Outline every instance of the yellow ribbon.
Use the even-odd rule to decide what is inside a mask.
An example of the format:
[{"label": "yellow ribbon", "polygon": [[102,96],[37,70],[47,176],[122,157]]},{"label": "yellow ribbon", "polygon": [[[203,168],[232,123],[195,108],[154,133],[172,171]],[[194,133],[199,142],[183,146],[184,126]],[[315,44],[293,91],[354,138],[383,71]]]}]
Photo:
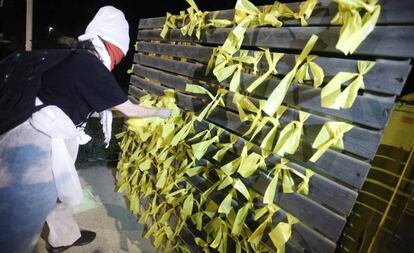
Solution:
[{"label": "yellow ribbon", "polygon": [[[342,51],[345,55],[354,53],[354,52],[358,47],[373,30],[375,26],[381,11],[381,6],[377,4],[378,0],[336,0],[338,3],[338,12],[335,17],[331,21],[331,23],[337,25],[342,25],[338,41],[336,45],[337,49]],[[362,9],[365,13],[362,18],[360,13]]]},{"label": "yellow ribbon", "polygon": [[306,21],[311,15],[318,1],[316,0],[308,0],[303,2],[302,2],[299,7],[299,11],[298,13],[294,13],[293,17],[296,19],[300,19],[301,25],[302,26],[307,26],[307,21]]},{"label": "yellow ribbon", "polygon": [[344,134],[353,128],[353,126],[349,124],[342,122],[326,122],[320,131],[312,144],[312,148],[317,149],[317,150],[310,159],[311,162],[315,162],[332,146],[342,150],[344,148],[343,139],[342,139]]},{"label": "yellow ribbon", "polygon": [[184,36],[187,35],[192,36],[193,33],[196,28],[196,35],[197,39],[200,39],[201,34],[201,30],[206,26],[206,17],[207,17],[209,13],[207,11],[203,12],[199,10],[199,9],[193,0],[186,0],[186,1],[190,6],[187,10],[189,22],[181,28],[181,31]]},{"label": "yellow ribbon", "polygon": [[165,22],[163,26],[163,28],[160,34],[161,37],[164,39],[169,29],[175,29],[178,27],[175,24],[177,17],[177,16],[170,14],[172,13],[167,12],[166,15]]},{"label": "yellow ribbon", "polygon": [[270,238],[277,250],[277,253],[284,253],[285,251],[285,245],[291,236],[292,229],[292,225],[298,223],[299,221],[298,219],[291,215],[287,213],[286,214],[287,218],[287,222],[279,222],[275,228],[268,234]]},{"label": "yellow ribbon", "polygon": [[238,138],[236,135],[230,134],[230,142],[228,143],[219,143],[216,145],[220,148],[213,157],[213,159],[218,160],[216,161],[221,161],[224,156],[228,151],[230,149],[231,149],[236,142]]},{"label": "yellow ribbon", "polygon": [[[249,51],[245,50],[239,50],[239,56],[232,56],[224,54],[220,56],[223,58],[218,65],[216,59],[216,65],[213,71],[213,73],[216,77],[219,82],[224,80],[233,75],[232,79],[229,86],[229,90],[233,92],[238,91],[243,64],[253,64],[256,62],[255,57],[247,55]],[[212,58],[214,61],[214,57],[217,57],[217,51],[213,51]],[[206,67],[208,72],[211,67],[211,63]]]},{"label": "yellow ribbon", "polygon": [[[339,72],[326,86],[322,88],[321,93],[321,103],[322,107],[334,109],[346,108],[345,109],[351,108],[358,94],[358,90],[364,88],[363,76],[370,71],[375,64],[375,62],[367,61],[358,61],[358,73],[343,72]],[[341,89],[341,85],[346,82],[354,79],[342,92]]]},{"label": "yellow ribbon", "polygon": [[313,61],[318,57],[314,55],[310,55],[306,57],[306,62],[300,67],[296,73],[294,81],[300,83],[300,84],[307,80],[311,80],[311,78],[309,74],[309,67],[312,73],[314,82],[314,86],[315,88],[319,87],[322,83],[324,78],[324,74],[323,70],[320,66],[313,62]]},{"label": "yellow ribbon", "polygon": [[294,78],[299,67],[306,59],[308,55],[312,49],[318,38],[316,35],[312,35],[300,55],[296,58],[296,62],[294,68],[282,79],[278,85],[273,91],[267,100],[264,106],[263,110],[267,115],[273,116],[276,111],[281,104]]},{"label": "yellow ribbon", "polygon": [[196,244],[202,248],[204,253],[210,253],[209,244],[210,243],[205,242],[202,238],[196,237],[194,240]]},{"label": "yellow ribbon", "polygon": [[299,113],[299,121],[292,121],[284,127],[280,134],[277,142],[273,152],[283,157],[286,153],[290,154],[294,154],[299,146],[302,133],[303,133],[303,124],[311,114],[301,111]]},{"label": "yellow ribbon", "polygon": [[206,89],[198,85],[188,84],[186,85],[186,89],[185,91],[194,93],[199,94],[203,94],[208,95],[211,99],[211,101],[203,110],[197,117],[197,121],[201,121],[209,116],[214,109],[220,104],[220,105],[225,106],[223,99],[223,96],[227,94],[229,92],[226,90],[221,88],[217,90],[217,92],[216,96],[214,96]]},{"label": "yellow ribbon", "polygon": [[263,236],[266,227],[272,223],[272,218],[275,212],[277,212],[281,208],[273,204],[269,204],[259,209],[255,209],[255,216],[254,220],[257,221],[267,213],[267,217],[264,220],[249,237],[248,240],[253,249],[253,250],[257,251]]},{"label": "yellow ribbon", "polygon": [[272,74],[277,75],[276,66],[278,62],[284,55],[283,53],[270,53],[270,49],[261,49],[264,50],[265,56],[269,67],[267,72],[255,80],[246,90],[250,93],[266,80],[271,73]]}]

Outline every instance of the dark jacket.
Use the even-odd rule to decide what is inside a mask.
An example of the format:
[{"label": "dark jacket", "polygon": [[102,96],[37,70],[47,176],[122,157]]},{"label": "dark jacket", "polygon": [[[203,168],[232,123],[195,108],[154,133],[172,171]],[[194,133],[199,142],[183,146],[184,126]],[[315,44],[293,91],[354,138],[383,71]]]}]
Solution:
[{"label": "dark jacket", "polygon": [[57,64],[74,52],[73,50],[41,50],[29,52],[16,52],[3,59],[0,63],[0,135],[12,129],[27,120],[38,108],[35,107],[35,100],[38,92],[41,86],[43,73]]}]

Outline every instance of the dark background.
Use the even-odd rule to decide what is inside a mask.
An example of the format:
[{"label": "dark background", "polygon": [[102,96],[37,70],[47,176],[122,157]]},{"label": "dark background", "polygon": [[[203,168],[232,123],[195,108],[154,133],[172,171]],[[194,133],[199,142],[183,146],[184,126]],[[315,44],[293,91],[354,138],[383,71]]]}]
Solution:
[{"label": "dark background", "polygon": [[[167,11],[173,14],[177,14],[189,6],[185,0],[152,0],[146,1],[132,0],[33,0],[33,49],[52,48],[60,47],[57,43],[57,38],[64,36],[76,37],[82,34],[88,24],[100,7],[107,5],[112,5],[123,11],[130,26],[131,47],[129,52],[125,59],[115,68],[114,73],[121,86],[126,90],[129,80],[126,70],[131,66],[133,54],[132,46],[135,42],[139,20],[142,18],[165,16]],[[24,50],[25,42],[26,6],[26,0],[3,0],[3,7],[0,7],[0,59],[12,52],[16,50]],[[234,8],[236,0],[194,0],[201,10],[209,10],[230,9]],[[256,5],[272,4],[274,0],[251,0]],[[49,33],[49,27],[53,27],[53,31]]]}]

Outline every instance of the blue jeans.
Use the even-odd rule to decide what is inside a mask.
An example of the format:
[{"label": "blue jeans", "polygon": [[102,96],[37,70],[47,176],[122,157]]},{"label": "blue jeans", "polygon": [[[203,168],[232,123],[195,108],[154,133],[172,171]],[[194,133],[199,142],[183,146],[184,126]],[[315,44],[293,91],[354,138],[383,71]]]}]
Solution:
[{"label": "blue jeans", "polygon": [[2,252],[15,253],[31,253],[37,242],[46,218],[56,205],[57,196],[56,189],[51,168],[51,153],[50,138],[32,127],[28,120],[17,127],[0,136],[0,249]]}]

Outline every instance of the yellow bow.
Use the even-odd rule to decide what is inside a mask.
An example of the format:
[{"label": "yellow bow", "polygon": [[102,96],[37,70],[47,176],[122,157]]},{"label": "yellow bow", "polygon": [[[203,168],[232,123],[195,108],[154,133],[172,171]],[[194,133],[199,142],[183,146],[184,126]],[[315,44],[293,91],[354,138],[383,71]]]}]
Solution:
[{"label": "yellow bow", "polygon": [[332,146],[333,146],[339,149],[343,149],[344,145],[342,140],[344,134],[353,128],[353,126],[349,124],[342,122],[326,122],[315,139],[311,147],[318,150],[314,154],[310,159],[310,161],[315,162]]},{"label": "yellow bow", "polygon": [[261,49],[264,50],[266,59],[269,67],[267,72],[255,80],[246,90],[250,93],[255,89],[261,84],[262,84],[269,75],[272,74],[277,75],[276,66],[278,62],[284,55],[283,53],[270,53],[270,49]]},{"label": "yellow bow", "polygon": [[277,250],[277,253],[284,253],[285,251],[285,245],[291,236],[292,229],[292,225],[299,222],[299,220],[293,216],[287,213],[286,214],[287,218],[287,222],[279,222],[275,228],[268,234],[270,238]]},{"label": "yellow bow", "polygon": [[[321,93],[321,103],[322,107],[334,109],[346,108],[351,108],[358,94],[359,89],[363,89],[364,87],[363,75],[369,72],[375,64],[375,62],[367,61],[358,61],[358,69],[359,73],[339,72],[326,86],[322,88]],[[341,90],[341,84],[353,79],[354,79],[342,92]]]},{"label": "yellow bow", "polygon": [[301,53],[296,59],[296,63],[293,69],[282,79],[278,85],[273,91],[267,100],[264,106],[263,110],[267,115],[273,116],[276,111],[281,104],[294,78],[299,67],[306,58],[312,49],[318,38],[316,35],[312,35],[305,47]]},{"label": "yellow bow", "polygon": [[310,55],[306,57],[306,62],[300,67],[296,73],[294,81],[295,81],[301,84],[302,83],[307,80],[310,80],[309,69],[309,67],[312,73],[314,82],[314,86],[315,88],[319,87],[322,83],[323,82],[324,74],[323,70],[320,66],[313,62],[313,61],[318,57],[314,55]]},{"label": "yellow bow", "polygon": [[292,121],[284,127],[281,132],[273,152],[277,153],[278,155],[283,157],[285,153],[294,154],[299,146],[301,136],[303,132],[303,124],[311,114],[301,111],[299,113],[299,121]]},{"label": "yellow bow", "polygon": [[[337,49],[342,51],[345,55],[353,53],[362,42],[373,30],[380,14],[381,9],[380,5],[377,4],[378,0],[336,0],[338,3],[338,12],[335,17],[331,21],[331,23],[337,25],[342,25],[338,41],[336,45]],[[365,15],[361,18],[360,11],[365,10]]]}]

